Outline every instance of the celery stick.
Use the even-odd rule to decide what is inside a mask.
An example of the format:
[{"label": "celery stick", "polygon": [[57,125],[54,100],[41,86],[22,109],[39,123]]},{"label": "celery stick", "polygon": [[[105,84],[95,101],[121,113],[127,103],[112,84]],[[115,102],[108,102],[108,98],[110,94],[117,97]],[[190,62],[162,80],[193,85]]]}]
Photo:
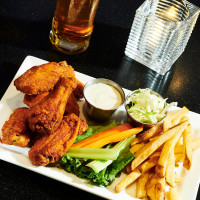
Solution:
[{"label": "celery stick", "polygon": [[85,166],[92,168],[97,174],[99,172],[108,166],[114,161],[112,160],[107,160],[106,162],[102,162],[98,160],[93,160],[95,161],[92,161]]},{"label": "celery stick", "polygon": [[[134,135],[121,141],[116,144],[112,149],[113,150],[115,150],[119,156],[121,155],[126,148],[128,148],[135,138],[136,136]],[[92,161],[85,166],[92,168],[96,173],[97,173],[104,169],[105,168],[113,162],[113,160],[109,159],[105,162],[104,162],[96,160]]]},{"label": "celery stick", "polygon": [[116,150],[112,149],[104,149],[88,148],[81,148],[71,147],[67,152],[68,155],[72,157],[81,158],[93,159],[106,160],[116,160],[118,156],[118,152]]}]

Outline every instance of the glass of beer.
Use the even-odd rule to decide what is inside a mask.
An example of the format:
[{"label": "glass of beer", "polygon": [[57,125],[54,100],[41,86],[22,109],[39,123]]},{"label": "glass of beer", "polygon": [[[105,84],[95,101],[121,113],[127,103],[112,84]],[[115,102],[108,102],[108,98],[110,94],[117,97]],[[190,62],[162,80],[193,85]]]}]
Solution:
[{"label": "glass of beer", "polygon": [[88,48],[90,39],[93,29],[93,23],[98,5],[99,0],[57,0],[56,11],[55,9],[55,14],[52,21],[52,29],[50,32],[50,40],[53,45],[60,51],[64,53],[72,55],[80,53],[84,51]]}]

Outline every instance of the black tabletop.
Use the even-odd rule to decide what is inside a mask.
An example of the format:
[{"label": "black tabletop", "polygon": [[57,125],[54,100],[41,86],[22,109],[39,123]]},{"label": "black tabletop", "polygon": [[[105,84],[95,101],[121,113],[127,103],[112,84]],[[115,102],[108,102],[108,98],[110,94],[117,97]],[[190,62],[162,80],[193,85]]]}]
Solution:
[{"label": "black tabletop", "polygon": [[[98,78],[103,77],[115,81],[123,87],[131,90],[148,87],[159,93],[168,99],[169,102],[176,101],[180,107],[185,105],[192,111],[200,113],[200,95],[199,91],[200,83],[200,20],[198,20],[184,52],[174,64],[171,70],[165,76],[161,76],[142,65],[126,57],[124,52],[132,22],[137,8],[141,5],[142,1],[138,0],[108,0],[100,0],[94,24],[94,29],[88,50],[81,54],[73,56],[66,55],[59,52],[52,47],[49,40],[49,32],[51,28],[51,23],[54,13],[56,4],[56,0],[43,0],[37,1],[31,0],[27,1],[23,0],[1,0],[0,15],[0,23],[1,27],[0,34],[0,81],[1,85],[0,96],[2,97],[21,64],[27,55],[31,55],[49,61],[60,61],[65,60],[74,67],[76,71]],[[0,199],[39,199],[61,199],[72,198],[77,199],[83,197],[86,199],[101,199],[101,198],[57,181],[6,162],[0,160]],[[191,0],[195,5],[200,6],[199,0]],[[200,190],[197,198],[200,199]]]}]

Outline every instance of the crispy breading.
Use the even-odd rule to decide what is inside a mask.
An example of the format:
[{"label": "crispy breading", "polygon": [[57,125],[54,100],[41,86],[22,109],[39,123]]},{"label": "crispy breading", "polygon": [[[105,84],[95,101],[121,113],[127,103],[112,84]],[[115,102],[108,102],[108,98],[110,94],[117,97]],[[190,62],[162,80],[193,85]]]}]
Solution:
[{"label": "crispy breading", "polygon": [[65,115],[72,113],[76,114],[78,117],[80,113],[79,107],[77,103],[76,99],[73,93],[72,92],[67,102],[65,109]]},{"label": "crispy breading", "polygon": [[59,63],[53,62],[37,66],[35,66],[28,70],[22,75],[14,81],[14,85],[15,85],[17,89],[24,93],[31,95],[35,95],[44,92],[52,90],[58,81],[61,75],[62,76],[71,77],[75,77],[74,69],[64,61]]},{"label": "crispy breading", "polygon": [[[43,101],[45,101],[48,97],[49,92],[45,92],[37,95],[29,95],[25,94],[24,97],[24,101],[23,99],[24,104],[25,104],[30,107],[32,107]],[[65,115],[72,113],[76,114],[78,117],[80,113],[79,107],[77,103],[76,99],[73,93],[70,94],[72,95],[70,95],[65,108]]]},{"label": "crispy breading", "polygon": [[29,107],[31,108],[32,107],[44,100],[47,99],[44,97],[47,97],[49,93],[50,92],[46,92],[36,95],[29,95],[25,94],[24,97],[23,101],[24,103],[25,104]]},{"label": "crispy breading", "polygon": [[81,100],[79,99],[83,98],[83,94],[84,84],[77,79],[76,78],[77,83],[77,87],[75,88],[73,92],[75,97],[76,97],[77,100]]},{"label": "crispy breading", "polygon": [[28,152],[31,162],[36,165],[42,165],[44,166],[50,163],[53,163],[59,160],[67,151],[74,142],[78,134],[79,129],[80,125],[80,118],[78,117],[74,114],[70,114],[66,116],[65,115],[60,125],[56,131],[49,135],[44,136],[42,139],[38,140],[32,148]]},{"label": "crispy breading", "polygon": [[[86,131],[88,130],[88,125],[86,121],[87,120],[81,119],[80,120],[80,124],[78,132],[78,135],[80,135]],[[45,136],[44,134],[39,134],[41,133],[33,132],[35,133],[31,135],[31,139],[30,139],[31,141],[30,146],[32,146],[39,140]],[[68,122],[66,117],[65,117],[62,119],[67,121],[65,122]],[[69,115],[71,116],[71,120],[74,115]],[[77,117],[75,115],[75,121]],[[71,112],[70,114],[72,114]]]},{"label": "crispy breading", "polygon": [[20,108],[18,108],[14,110],[14,111],[10,116],[9,120],[5,122],[2,128],[2,137],[1,142],[5,144],[13,145],[22,147],[26,147],[29,146],[30,140],[30,132],[28,129],[28,120],[27,113],[29,110],[28,108],[24,107]]},{"label": "crispy breading", "polygon": [[86,131],[88,130],[88,125],[86,121],[87,120],[81,119],[79,130],[78,135],[80,135]]},{"label": "crispy breading", "polygon": [[72,91],[76,86],[76,83],[73,78],[61,77],[55,88],[45,97],[45,101],[42,101],[34,106],[30,108],[28,115],[29,115],[29,119],[28,120],[30,129],[33,131],[36,131],[43,134],[49,134],[57,129],[61,122],[64,114],[66,104],[70,95]]},{"label": "crispy breading", "polygon": [[[79,128],[78,135],[80,135],[88,129],[88,125],[86,121],[87,120],[81,119],[80,120],[80,124]],[[66,116],[62,119],[65,120],[68,124],[71,123],[73,122],[71,121],[76,121],[77,117],[76,115],[67,115],[67,116]],[[70,116],[70,118],[68,117],[69,116]]]}]

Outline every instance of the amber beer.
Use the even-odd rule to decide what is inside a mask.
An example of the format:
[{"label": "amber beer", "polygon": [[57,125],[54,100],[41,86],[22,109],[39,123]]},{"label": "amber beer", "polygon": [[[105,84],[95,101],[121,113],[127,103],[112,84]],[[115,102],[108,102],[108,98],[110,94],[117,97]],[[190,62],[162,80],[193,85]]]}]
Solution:
[{"label": "amber beer", "polygon": [[98,5],[99,0],[57,0],[56,11],[55,9],[55,14],[52,21],[52,29],[50,33],[50,40],[53,45],[59,50],[65,53],[70,54],[76,54],[85,51],[89,45],[89,41],[93,30],[93,23]]}]

